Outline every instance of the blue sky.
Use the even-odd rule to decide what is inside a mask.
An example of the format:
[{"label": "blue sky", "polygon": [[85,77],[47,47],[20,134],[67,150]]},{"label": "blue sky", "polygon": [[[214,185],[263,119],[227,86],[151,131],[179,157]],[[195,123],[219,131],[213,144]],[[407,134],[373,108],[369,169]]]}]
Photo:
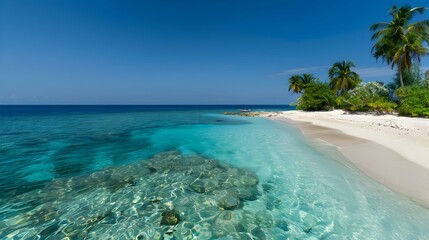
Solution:
[{"label": "blue sky", "polygon": [[[428,1],[359,0],[336,1],[326,0],[302,1],[240,1],[207,0],[183,1],[136,1],[74,0],[29,1],[0,0],[0,104],[287,104],[294,101],[297,96],[287,92],[287,79],[292,74],[308,72],[313,73],[322,80],[327,81],[327,70],[335,61],[352,60],[357,64],[356,70],[365,81],[390,81],[393,73],[390,68],[372,57],[369,26],[375,22],[388,20],[387,10],[394,4],[419,6],[428,5]],[[429,67],[429,56],[422,60],[422,67]],[[429,19],[429,12],[424,16]]]}]

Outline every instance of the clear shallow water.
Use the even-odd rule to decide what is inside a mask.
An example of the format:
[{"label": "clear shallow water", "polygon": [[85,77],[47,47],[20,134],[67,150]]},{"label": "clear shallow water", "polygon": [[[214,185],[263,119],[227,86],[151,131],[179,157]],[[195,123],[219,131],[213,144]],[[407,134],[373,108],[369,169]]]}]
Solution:
[{"label": "clear shallow water", "polygon": [[233,106],[207,107],[111,107],[2,107],[0,114],[0,238],[27,239],[61,239],[67,236],[71,239],[106,239],[110,236],[116,239],[301,239],[429,239],[429,210],[416,204],[373,181],[345,162],[335,149],[313,141],[311,146],[292,126],[259,118],[245,118],[220,115],[223,111],[240,108],[257,108]]}]

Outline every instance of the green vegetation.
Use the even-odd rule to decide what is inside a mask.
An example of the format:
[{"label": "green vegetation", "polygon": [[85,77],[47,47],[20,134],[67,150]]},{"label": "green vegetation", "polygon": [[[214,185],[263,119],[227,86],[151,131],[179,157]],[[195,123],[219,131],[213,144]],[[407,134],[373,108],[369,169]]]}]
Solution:
[{"label": "green vegetation", "polygon": [[305,91],[298,101],[297,109],[307,111],[327,111],[331,109],[335,104],[336,92],[330,88],[330,87],[327,83],[323,83],[319,81],[314,81],[316,82],[309,83],[306,87]]},{"label": "green vegetation", "polygon": [[422,14],[426,11],[426,7],[417,7],[413,8],[409,6],[405,6],[398,8],[393,5],[389,13],[392,17],[391,22],[381,22],[373,24],[370,29],[375,32],[372,37],[376,42],[372,49],[373,56],[377,59],[381,59],[393,67],[397,66],[399,74],[400,86],[404,87],[402,76],[403,70],[411,70],[413,61],[421,62],[420,61],[421,56],[429,53],[427,48],[423,47],[423,42],[428,41],[429,25],[429,20],[412,23],[410,23],[411,19],[418,14]]},{"label": "green vegetation", "polygon": [[[406,70],[402,73],[402,77],[404,86],[418,85],[422,83],[424,81],[422,71],[421,73],[420,66],[416,64],[414,64],[411,70]],[[398,72],[397,70],[393,78],[393,81],[388,84],[387,88],[393,91],[397,89],[401,86],[399,74],[399,70]]]},{"label": "green vegetation", "polygon": [[306,86],[311,83],[317,80],[312,74],[305,74],[301,75],[292,75],[289,79],[289,91],[291,91],[291,90],[295,93],[302,93],[303,90],[305,90]]},{"label": "green vegetation", "polygon": [[429,43],[429,20],[417,22],[410,22],[417,14],[424,14],[427,8],[405,6],[399,7],[393,6],[389,13],[392,19],[388,22],[381,22],[373,24],[369,30],[375,31],[371,39],[375,42],[371,51],[374,57],[385,62],[393,68],[397,67],[397,72],[392,82],[385,86],[380,82],[363,83],[358,74],[351,69],[356,65],[350,61],[335,62],[328,72],[329,76],[329,83],[323,83],[310,74],[294,75],[289,78],[289,91],[302,94],[298,100],[297,109],[308,111],[330,110],[335,107],[349,111],[368,111],[380,113],[387,113],[396,112],[403,116],[422,117],[429,117],[429,69],[423,74],[419,66],[421,58],[429,53],[429,49],[425,46]]},{"label": "green vegetation", "polygon": [[389,113],[393,111],[397,104],[389,100],[389,91],[387,88],[376,82],[371,82],[369,83],[362,83],[358,86],[352,90],[341,96],[336,99],[337,107],[350,111],[374,111],[378,113]]},{"label": "green vegetation", "polygon": [[399,106],[397,109],[398,113],[401,115],[417,117],[429,116],[429,88],[423,87],[416,85],[410,86],[397,89],[395,93],[400,98],[399,102]]},{"label": "green vegetation", "polygon": [[343,61],[341,62],[337,62],[333,64],[329,71],[330,85],[331,89],[335,89],[337,92],[337,94],[343,94],[357,86],[361,81],[358,74],[355,72],[351,71],[351,67],[355,67],[354,63],[350,61]]},{"label": "green vegetation", "polygon": [[303,88],[300,76],[298,75],[294,75],[289,78],[289,89],[287,90],[291,91],[291,90],[295,93],[301,93],[303,89]]}]

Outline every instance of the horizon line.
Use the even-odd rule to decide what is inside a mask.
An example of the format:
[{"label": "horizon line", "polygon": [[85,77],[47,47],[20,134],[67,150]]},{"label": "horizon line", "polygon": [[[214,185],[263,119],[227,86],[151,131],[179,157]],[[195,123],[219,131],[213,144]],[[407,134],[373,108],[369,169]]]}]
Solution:
[{"label": "horizon line", "polygon": [[252,104],[246,103],[248,104],[0,104],[0,106],[226,106],[243,105],[264,106],[270,105],[273,106],[273,105],[280,106],[290,106],[290,104]]}]

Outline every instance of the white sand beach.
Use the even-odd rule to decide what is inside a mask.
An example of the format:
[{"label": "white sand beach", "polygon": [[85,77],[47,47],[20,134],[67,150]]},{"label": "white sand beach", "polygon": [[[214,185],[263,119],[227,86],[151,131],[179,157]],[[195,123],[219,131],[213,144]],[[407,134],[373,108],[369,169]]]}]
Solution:
[{"label": "white sand beach", "polygon": [[315,112],[289,111],[278,114],[268,114],[269,118],[279,121],[292,122],[307,136],[325,141],[337,147],[341,153],[363,172],[381,183],[394,190],[410,197],[416,201],[429,207],[429,119],[401,117],[393,115],[351,114],[340,110],[326,112]]}]

